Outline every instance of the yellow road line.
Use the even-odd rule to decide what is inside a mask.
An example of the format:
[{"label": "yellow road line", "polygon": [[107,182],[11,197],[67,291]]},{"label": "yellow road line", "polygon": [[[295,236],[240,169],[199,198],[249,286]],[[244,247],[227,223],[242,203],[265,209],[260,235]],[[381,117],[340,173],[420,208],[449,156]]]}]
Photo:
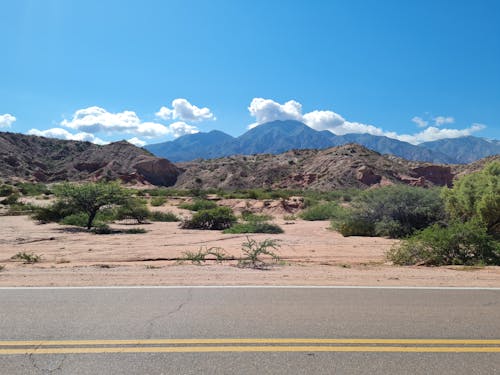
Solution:
[{"label": "yellow road line", "polygon": [[206,344],[384,344],[407,345],[500,345],[500,339],[493,339],[489,340],[485,339],[327,339],[305,338],[231,338],[229,339],[149,339],[127,340],[40,340],[18,341],[0,341],[0,347],[11,346],[66,346],[89,345],[183,345]]},{"label": "yellow road line", "polygon": [[0,355],[54,354],[95,354],[118,353],[197,353],[220,352],[369,352],[414,353],[500,353],[500,347],[408,347],[386,346],[190,346],[182,347],[119,347],[59,348],[4,349],[0,349]]}]

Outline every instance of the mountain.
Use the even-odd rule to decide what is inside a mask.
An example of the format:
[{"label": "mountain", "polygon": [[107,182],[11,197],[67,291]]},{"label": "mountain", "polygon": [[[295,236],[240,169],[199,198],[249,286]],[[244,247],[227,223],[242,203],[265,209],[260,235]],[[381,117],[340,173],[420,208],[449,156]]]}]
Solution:
[{"label": "mountain", "polygon": [[61,140],[6,132],[0,132],[0,179],[9,180],[26,180],[40,182],[73,181],[104,179],[115,179],[119,178],[127,182],[137,181],[150,183],[155,185],[170,186],[176,182],[178,176],[181,172],[178,168],[166,159],[155,157],[148,152],[125,141],[117,142],[102,146],[97,145],[87,142]]},{"label": "mountain", "polygon": [[236,139],[238,146],[237,145],[238,154],[243,154],[247,155],[268,153],[275,154],[281,153],[293,149],[302,149],[325,148],[338,145],[335,140],[336,136],[330,132],[319,132],[298,121],[289,120],[287,121],[275,121],[260,125],[248,131]]},{"label": "mountain", "polygon": [[[87,142],[69,141],[12,133],[0,133],[0,179],[6,182],[27,181],[41,182],[82,181],[105,179],[120,179],[126,182],[138,182],[189,189],[196,188],[215,188],[232,189],[263,188],[331,190],[336,188],[381,186],[396,183],[401,183],[419,186],[450,185],[455,177],[481,169],[488,162],[500,159],[500,155],[484,159],[468,165],[438,165],[429,163],[410,161],[391,155],[382,155],[357,144],[349,144],[320,150],[316,149],[292,150],[277,154],[238,155],[208,160],[197,160],[174,165],[166,159],[155,157],[148,152],[124,141],[101,146]],[[286,146],[294,137],[302,137],[304,144],[318,135],[298,124],[292,124],[290,128],[277,126],[265,128],[269,150],[274,151]],[[231,147],[241,144],[230,138],[225,137]],[[199,137],[190,137],[192,147],[196,147]],[[253,138],[240,141],[246,148]],[[261,131],[249,133],[262,137]],[[214,133],[215,138],[222,135]]]},{"label": "mountain", "polygon": [[185,189],[201,188],[241,189],[255,188],[278,189],[303,189],[330,190],[338,188],[364,188],[399,183],[421,186],[451,186],[454,175],[452,166],[434,165],[429,163],[415,162],[388,155],[383,155],[356,144],[350,144],[321,150],[313,149],[288,151],[277,155],[261,154],[246,156],[240,155],[208,160],[199,160],[176,164],[184,170],[177,180],[175,187]]},{"label": "mountain", "polygon": [[189,134],[178,138],[173,141],[171,141],[155,144],[145,146],[144,148],[158,157],[163,157],[175,162],[191,160],[198,158],[209,158],[220,157],[221,145],[230,144],[234,141],[233,137],[221,131],[214,130],[207,133],[201,133]]},{"label": "mountain", "polygon": [[346,143],[356,143],[383,154],[389,154],[404,158],[404,159],[418,161],[424,161],[436,163],[455,163],[455,159],[437,149],[430,149],[418,146],[405,142],[383,136],[375,136],[368,134],[347,134],[342,136]]},{"label": "mountain", "polygon": [[338,136],[328,131],[317,131],[298,121],[288,120],[269,122],[258,126],[235,138],[221,132],[199,133],[181,137],[173,141],[145,146],[147,150],[158,156],[167,158],[175,162],[189,161],[196,159],[207,159],[241,154],[248,155],[266,153],[276,154],[294,149],[321,149],[356,142],[378,152],[391,154],[411,160],[427,161],[438,163],[450,163],[454,160],[441,152],[413,145],[390,138],[365,134],[350,134]]},{"label": "mountain", "polygon": [[434,151],[438,150],[443,153],[453,156],[453,161],[460,164],[465,163],[470,163],[482,158],[488,157],[488,156],[500,154],[500,141],[494,140],[488,140],[481,138],[470,136],[451,139],[446,139],[419,144],[421,146]]}]

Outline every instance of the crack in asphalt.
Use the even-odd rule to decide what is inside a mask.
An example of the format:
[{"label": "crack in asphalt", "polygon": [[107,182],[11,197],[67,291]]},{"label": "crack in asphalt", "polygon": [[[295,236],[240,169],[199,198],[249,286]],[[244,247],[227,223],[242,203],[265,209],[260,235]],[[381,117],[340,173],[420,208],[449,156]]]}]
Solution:
[{"label": "crack in asphalt", "polygon": [[148,334],[146,335],[149,340],[152,336],[154,331],[154,326],[156,322],[162,318],[169,317],[179,312],[180,311],[188,304],[192,301],[193,294],[193,290],[191,289],[187,289],[187,294],[184,300],[179,303],[175,308],[165,313],[162,313],[152,317],[152,318],[147,321],[148,327]]},{"label": "crack in asphalt", "polygon": [[52,374],[57,371],[61,370],[62,372],[62,367],[67,357],[67,355],[62,353],[62,357],[58,365],[54,368],[43,368],[38,365],[36,360],[33,355],[36,355],[36,351],[40,348],[42,344],[41,344],[37,346],[36,346],[33,353],[30,353],[28,356],[29,361],[30,361],[33,368],[37,371],[43,374]]}]

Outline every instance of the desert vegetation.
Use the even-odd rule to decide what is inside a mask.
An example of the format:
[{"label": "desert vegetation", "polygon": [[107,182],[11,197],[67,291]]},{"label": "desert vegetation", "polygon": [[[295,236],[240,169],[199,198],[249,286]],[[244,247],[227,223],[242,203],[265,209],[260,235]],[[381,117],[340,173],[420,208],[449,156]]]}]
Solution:
[{"label": "desert vegetation", "polygon": [[193,229],[216,230],[223,230],[231,227],[237,220],[233,213],[231,209],[227,207],[216,207],[214,208],[201,210],[193,214],[192,218],[185,221],[181,224],[181,228],[186,229]]},{"label": "desert vegetation", "polygon": [[348,210],[336,212],[337,216],[332,218],[332,226],[345,236],[384,236],[392,238],[402,238],[410,235],[417,231],[444,219],[445,217],[444,205],[438,189],[428,189],[398,185],[393,185],[376,189],[367,190],[358,195],[351,204]]},{"label": "desert vegetation", "polygon": [[169,212],[150,211],[144,198],[136,197],[133,190],[125,188],[116,182],[91,182],[93,183],[75,184],[66,183],[52,186],[56,200],[50,205],[43,207],[35,207],[32,217],[41,223],[56,222],[61,224],[86,228],[97,234],[124,233],[145,233],[144,229],[136,228],[117,231],[109,228],[108,223],[118,220],[132,220],[138,224],[144,224],[150,221],[159,221],[168,222],[180,220],[177,216]]},{"label": "desert vegetation", "polygon": [[[218,200],[276,201],[284,201],[292,197],[301,197],[302,208],[279,216],[286,221],[292,220],[299,228],[306,221],[330,221],[332,229],[346,236],[364,236],[393,238],[402,240],[387,253],[387,258],[397,265],[500,265],[500,162],[491,162],[481,170],[458,179],[452,188],[425,188],[402,185],[392,185],[364,190],[347,189],[322,192],[318,191],[251,189],[235,191],[216,189],[203,190],[199,189],[182,190],[169,188],[141,189],[128,188],[117,182],[104,181],[75,184],[69,183],[46,185],[38,183],[0,183],[0,201],[4,214],[29,214],[40,223],[54,222],[83,228],[96,234],[145,233],[146,229],[142,227],[123,229],[110,228],[109,223],[134,224],[146,224],[153,221],[164,222],[181,221],[180,217],[171,212],[166,212],[162,206],[167,205],[176,209],[184,216],[179,228],[222,231],[227,234],[248,234],[257,233],[278,234],[284,232],[273,216],[254,210],[240,209],[235,211]],[[222,253],[213,253],[205,249],[185,255],[190,259],[218,258]],[[249,238],[247,242],[249,249],[259,245]],[[271,251],[276,243],[266,243],[265,249]]]},{"label": "desert vegetation", "polygon": [[444,207],[446,215],[446,221],[423,229],[396,246],[388,253],[388,257],[396,264],[405,265],[415,264],[436,266],[449,264],[470,265],[500,265],[500,162],[495,162],[488,165],[481,171],[463,177],[457,181],[453,188],[443,190],[441,196],[444,201]]},{"label": "desert vegetation", "polygon": [[210,260],[216,261],[218,263],[237,260],[237,266],[241,268],[249,268],[263,270],[268,268],[279,261],[281,257],[275,252],[280,248],[279,241],[275,239],[267,239],[260,241],[246,237],[246,240],[241,245],[242,256],[238,257],[229,256],[221,247],[201,247],[196,251],[185,251],[180,261],[188,261],[194,264],[200,265]]},{"label": "desert vegetation", "polygon": [[283,233],[283,229],[274,223],[268,222],[273,218],[269,215],[263,215],[255,214],[251,212],[247,211],[243,211],[239,222],[234,224],[229,228],[223,231],[226,233],[236,234],[247,233],[261,233],[276,234]]}]

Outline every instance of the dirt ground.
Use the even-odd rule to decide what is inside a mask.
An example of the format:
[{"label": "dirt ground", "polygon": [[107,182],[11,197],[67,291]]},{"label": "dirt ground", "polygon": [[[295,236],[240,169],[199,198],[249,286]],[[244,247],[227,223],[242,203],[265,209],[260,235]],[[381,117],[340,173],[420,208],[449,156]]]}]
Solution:
[{"label": "dirt ground", "polygon": [[[26,216],[1,216],[0,221],[0,268],[0,286],[79,286],[110,285],[311,285],[466,286],[500,287],[500,267],[471,268],[467,267],[395,267],[385,261],[385,252],[397,241],[383,238],[351,237],[346,238],[328,229],[329,221],[308,222],[300,220],[286,221],[281,218],[274,221],[286,231],[277,235],[261,234],[248,236],[258,241],[270,238],[279,240],[280,247],[277,251],[282,261],[268,270],[243,269],[236,267],[236,260],[217,264],[213,259],[201,265],[194,265],[187,261],[179,262],[185,251],[196,251],[201,248],[220,247],[229,255],[237,258],[242,255],[241,246],[246,240],[246,235],[224,234],[218,231],[183,230],[178,227],[178,223],[156,223],[140,225],[122,224],[113,224],[114,229],[143,227],[148,232],[144,234],[125,234],[95,235],[76,228],[52,224],[38,224]],[[20,252],[34,253],[41,256],[41,261],[34,264],[25,264],[10,258]]]}]

